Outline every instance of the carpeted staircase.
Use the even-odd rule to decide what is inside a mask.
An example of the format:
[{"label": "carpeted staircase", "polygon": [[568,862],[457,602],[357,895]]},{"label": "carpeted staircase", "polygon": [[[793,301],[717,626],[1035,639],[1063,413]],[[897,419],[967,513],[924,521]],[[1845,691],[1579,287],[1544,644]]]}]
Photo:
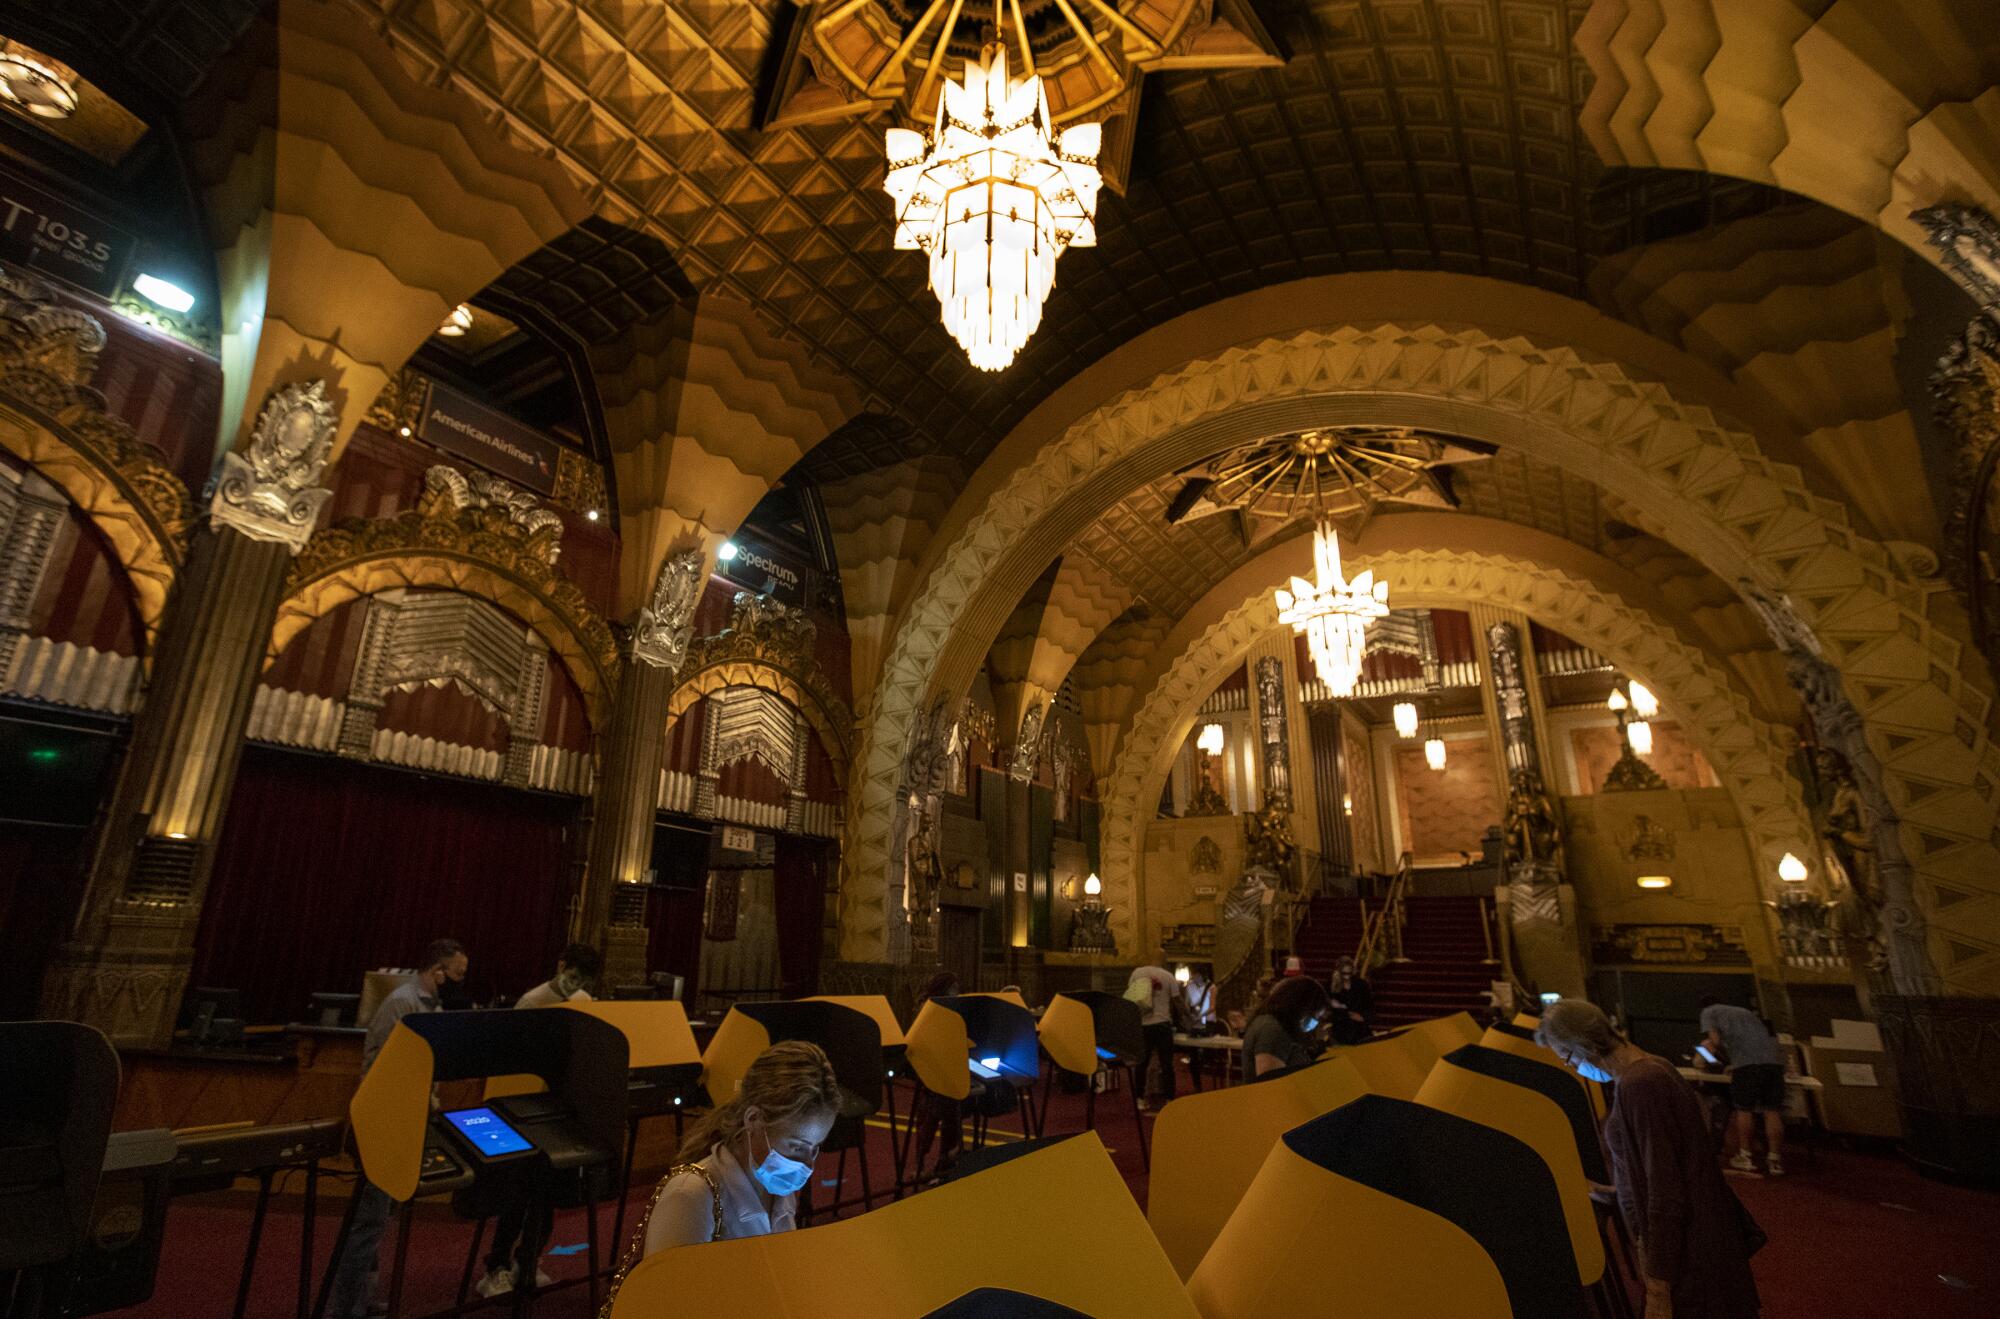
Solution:
[{"label": "carpeted staircase", "polygon": [[[1498,965],[1488,960],[1480,898],[1466,896],[1408,897],[1403,962],[1386,963],[1373,973],[1376,1027],[1389,1028],[1466,1010],[1483,1019],[1488,1005],[1487,993]],[[1308,974],[1325,981],[1340,956],[1354,953],[1362,933],[1362,905],[1356,898],[1315,898],[1309,923],[1299,932],[1298,953]]]}]

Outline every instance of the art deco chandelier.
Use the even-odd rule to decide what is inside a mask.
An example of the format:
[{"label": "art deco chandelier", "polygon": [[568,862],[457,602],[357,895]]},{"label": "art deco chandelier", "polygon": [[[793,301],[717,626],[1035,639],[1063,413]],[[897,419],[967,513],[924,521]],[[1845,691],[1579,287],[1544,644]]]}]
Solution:
[{"label": "art deco chandelier", "polygon": [[1008,365],[1038,326],[1059,256],[1069,245],[1095,245],[1094,215],[1101,178],[1096,163],[1101,143],[1101,124],[1074,124],[1056,136],[1040,78],[1010,80],[1005,49],[998,41],[985,47],[978,64],[967,64],[964,83],[944,83],[931,133],[891,127],[886,133],[888,169],[884,184],[896,208],[895,248],[924,250],[930,257],[930,282],[940,301],[943,321],[977,367],[994,372]]},{"label": "art deco chandelier", "polygon": [[1372,570],[1365,570],[1350,583],[1343,575],[1337,533],[1330,519],[1321,514],[1313,529],[1315,581],[1293,577],[1289,589],[1279,587],[1275,592],[1280,621],[1305,635],[1320,678],[1335,697],[1351,695],[1361,672],[1369,624],[1389,614],[1387,581],[1374,581]]}]

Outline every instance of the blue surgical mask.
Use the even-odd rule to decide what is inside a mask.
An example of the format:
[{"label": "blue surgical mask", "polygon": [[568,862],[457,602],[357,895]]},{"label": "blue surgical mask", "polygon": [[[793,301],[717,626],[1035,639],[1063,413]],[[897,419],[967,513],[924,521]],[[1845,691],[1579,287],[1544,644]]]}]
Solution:
[{"label": "blue surgical mask", "polygon": [[1604,1084],[1612,1083],[1615,1079],[1612,1075],[1594,1064],[1583,1061],[1578,1061],[1573,1064],[1576,1072],[1585,1079]]},{"label": "blue surgical mask", "polygon": [[806,1186],[812,1175],[812,1165],[788,1157],[768,1147],[767,1155],[752,1171],[753,1177],[766,1192],[774,1196],[784,1196],[794,1194]]}]

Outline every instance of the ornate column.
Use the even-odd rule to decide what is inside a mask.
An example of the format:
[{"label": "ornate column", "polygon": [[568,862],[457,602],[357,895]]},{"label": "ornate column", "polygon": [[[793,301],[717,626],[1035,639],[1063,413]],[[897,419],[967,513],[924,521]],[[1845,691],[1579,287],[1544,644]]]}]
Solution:
[{"label": "ornate column", "polygon": [[196,928],[260,670],[292,555],[305,544],[329,491],[319,485],[338,421],[324,381],[313,379],[279,387],[268,399],[245,445],[222,458],[206,531],[197,534],[161,631],[148,688],[108,811],[76,925],[52,967],[44,998],[44,1015],[94,1024],[119,1044],[163,1045],[169,1041],[191,964]]},{"label": "ornate column", "polygon": [[650,866],[654,820],[658,809],[667,707],[687,652],[693,615],[706,575],[707,557],[701,548],[687,548],[670,555],[659,569],[650,601],[630,631],[622,673],[610,718],[598,741],[598,771],[577,936],[604,945],[607,984],[643,981],[648,934],[644,886]]}]

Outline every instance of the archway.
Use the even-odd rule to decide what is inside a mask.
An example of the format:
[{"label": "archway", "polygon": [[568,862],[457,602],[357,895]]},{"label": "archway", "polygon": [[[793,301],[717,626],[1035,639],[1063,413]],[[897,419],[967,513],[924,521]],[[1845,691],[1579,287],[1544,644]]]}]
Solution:
[{"label": "archway", "polygon": [[[1373,320],[1240,342],[1243,326],[1222,304],[1133,342],[1134,360],[1159,361],[1163,342],[1186,342],[1205,326],[1217,348],[1077,413],[1033,453],[1009,474],[974,483],[984,502],[961,520],[902,619],[875,689],[858,761],[860,789],[851,795],[843,886],[843,954],[877,961],[888,947],[887,877],[897,777],[916,716],[938,693],[961,689],[1017,597],[1091,516],[1135,486],[1230,445],[1304,426],[1356,423],[1416,425],[1510,447],[1588,478],[1645,516],[1647,527],[1722,578],[1785,594],[1828,652],[1845,660],[1851,697],[1899,795],[1911,803],[1902,820],[1920,874],[1953,876],[1955,886],[1993,870],[1992,803],[1977,789],[2000,778],[1987,727],[1990,696],[1959,672],[1961,643],[1928,620],[1922,591],[1878,543],[1851,530],[1842,506],[1817,494],[1800,468],[1772,460],[1749,431],[1653,379],[1662,363],[1702,378],[1660,345],[1564,300],[1522,296],[1551,322],[1550,302],[1567,306],[1578,329],[1633,348],[1648,367],[1580,351],[1561,340],[1451,321]],[[1442,276],[1417,283],[1427,301],[1459,286],[1466,314],[1495,305],[1494,281]],[[1367,276],[1308,281],[1326,302]],[[1263,304],[1265,316],[1280,323],[1301,313]]]},{"label": "archway", "polygon": [[[1788,770],[1787,730],[1760,718],[1721,666],[1654,614],[1579,574],[1520,554],[1443,549],[1361,550],[1347,560],[1350,571],[1370,569],[1390,581],[1397,606],[1459,606],[1474,600],[1512,608],[1587,645],[1655,690],[1734,799],[1755,849],[1758,873],[1773,873],[1784,852],[1804,849],[1815,831],[1797,780]],[[1268,552],[1237,573],[1191,613],[1182,644],[1144,697],[1121,741],[1103,801],[1103,877],[1107,895],[1123,898],[1121,947],[1144,900],[1140,867],[1147,823],[1152,819],[1172,756],[1192,727],[1196,711],[1220,678],[1241,661],[1254,641],[1279,624],[1268,589],[1243,598],[1245,580],[1277,582],[1310,566],[1310,547],[1295,540]]]}]

